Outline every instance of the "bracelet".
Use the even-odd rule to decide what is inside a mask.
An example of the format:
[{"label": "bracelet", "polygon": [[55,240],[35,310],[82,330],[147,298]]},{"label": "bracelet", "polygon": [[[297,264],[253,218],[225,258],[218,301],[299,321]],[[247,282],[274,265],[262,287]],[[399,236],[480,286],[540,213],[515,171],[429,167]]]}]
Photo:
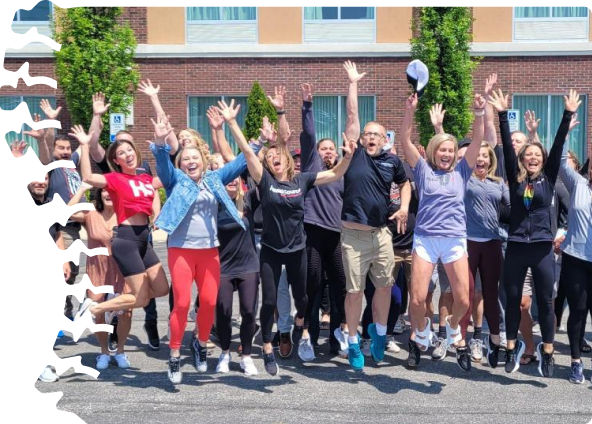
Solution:
[{"label": "bracelet", "polygon": [[283,111],[276,111],[276,113],[277,115],[281,115],[285,114],[285,110],[281,110]]},{"label": "bracelet", "polygon": [[485,111],[482,109],[477,109],[479,110],[474,110],[474,116],[479,117],[481,117],[485,115]]}]

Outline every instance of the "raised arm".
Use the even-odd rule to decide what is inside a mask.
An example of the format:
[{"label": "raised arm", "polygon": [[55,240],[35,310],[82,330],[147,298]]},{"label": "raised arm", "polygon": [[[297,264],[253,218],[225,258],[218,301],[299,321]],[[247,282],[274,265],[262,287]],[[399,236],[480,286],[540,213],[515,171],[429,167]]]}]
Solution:
[{"label": "raised arm", "polygon": [[432,125],[436,134],[444,134],[445,132],[443,126],[443,122],[446,111],[447,110],[443,110],[442,104],[436,103],[431,107],[429,112]]},{"label": "raised arm", "polygon": [[103,93],[99,92],[93,95],[92,98],[93,116],[89,130],[93,135],[89,144],[90,154],[94,161],[98,163],[102,162],[104,160],[105,152],[104,148],[99,143],[100,136],[104,126],[102,120],[103,115],[108,111],[110,104],[105,104],[105,97]]},{"label": "raised arm", "polygon": [[357,148],[357,139],[347,139],[346,133],[342,133],[344,145],[341,149],[342,149],[344,153],[343,157],[333,169],[320,172],[318,172],[315,182],[315,186],[330,183],[338,180],[342,178],[348,168],[356,148]]},{"label": "raised arm", "polygon": [[[42,164],[46,165],[51,162],[51,155],[48,147],[46,138],[47,130],[45,129],[41,129],[35,130],[31,129],[31,130],[22,132],[24,135],[28,135],[36,140],[38,144],[39,159]],[[33,114],[33,118],[34,122],[39,122],[41,119],[39,114]]]},{"label": "raised arm", "polygon": [[215,151],[221,154],[226,163],[230,162],[236,158],[236,156],[232,150],[227,140],[223,129],[224,119],[215,106],[210,106],[206,112],[206,114],[211,130],[214,147]]},{"label": "raised arm", "polygon": [[418,102],[417,94],[415,93],[406,100],[405,107],[405,116],[403,122],[401,142],[401,146],[406,160],[409,165],[414,168],[421,157],[418,150],[411,141],[411,134],[413,123],[414,115]]},{"label": "raised arm", "polygon": [[23,156],[26,149],[27,149],[28,145],[26,142],[22,141],[15,141],[10,144],[10,146],[11,152],[15,158],[18,158]]},{"label": "raised arm", "polygon": [[274,97],[268,96],[269,100],[274,107],[278,116],[278,143],[282,145],[287,145],[289,139],[292,133],[289,126],[285,113],[285,109],[286,89],[284,86],[274,87]]},{"label": "raised arm", "polygon": [[258,184],[261,180],[263,171],[263,167],[257,156],[247,142],[241,130],[236,121],[236,117],[240,109],[240,105],[234,106],[234,99],[232,99],[230,105],[228,105],[223,101],[218,102],[220,112],[228,126],[240,149],[243,153],[247,162],[247,166],[250,174],[254,181]]},{"label": "raised arm", "polygon": [[480,94],[476,94],[474,100],[473,106],[474,110],[473,135],[473,139],[467,149],[464,158],[471,169],[475,167],[483,139],[484,129],[484,110],[486,102],[484,98]]},{"label": "raised arm", "polygon": [[[563,149],[562,151],[559,175],[561,179],[564,183],[567,189],[571,193],[573,193],[573,189],[577,183],[579,179],[584,178],[579,174],[578,170],[574,170],[568,163],[568,150],[569,146],[568,143],[564,143]],[[570,124],[570,131],[574,128],[580,123],[577,119],[577,113],[573,114]]]},{"label": "raised arm", "polygon": [[356,64],[348,60],[343,65],[348,75],[349,83],[348,93],[346,107],[347,114],[345,132],[348,140],[354,139],[359,140],[361,129],[360,125],[358,107],[358,82],[367,74],[365,72],[361,74],[357,71]]},{"label": "raised arm", "polygon": [[[485,108],[484,125],[484,141],[488,143],[494,149],[498,142],[496,128],[495,128],[493,107],[490,103],[486,102]],[[493,72],[486,80],[484,92],[484,96],[486,100],[492,95],[493,89],[497,81],[497,74]]]},{"label": "raised arm", "polygon": [[92,186],[98,188],[104,188],[107,184],[106,178],[101,174],[93,174],[92,171],[90,161],[89,144],[93,134],[86,134],[82,126],[81,125],[77,125],[71,128],[72,132],[68,134],[77,139],[80,144],[80,167],[83,181]]},{"label": "raised arm", "polygon": [[500,133],[502,141],[504,158],[504,163],[506,170],[506,175],[509,182],[515,182],[517,177],[518,169],[518,162],[516,153],[513,149],[507,114],[508,102],[508,95],[504,95],[500,88],[497,92],[494,90],[488,100],[489,102],[498,112],[499,117]]},{"label": "raised arm", "polygon": [[544,169],[546,175],[552,184],[555,184],[559,172],[561,155],[570,127],[573,116],[582,102],[579,95],[576,90],[571,89],[568,96],[564,96],[564,101],[565,109],[563,115],[562,120],[558,129],[546,163]]},{"label": "raised arm", "polygon": [[166,143],[166,139],[169,133],[175,130],[171,127],[166,116],[162,116],[155,121],[151,117],[151,120],[154,126],[154,143],[150,143],[150,148],[156,160],[157,175],[163,187],[168,191],[176,184],[175,174],[175,169],[172,164],[170,158],[170,154],[171,147]]},{"label": "raised arm", "polygon": [[[83,182],[78,190],[68,203],[68,207],[69,206],[77,205],[85,195],[86,191],[92,188],[90,184]],[[79,211],[72,215],[71,215],[70,219],[77,222],[81,223],[85,223],[86,219],[85,219],[87,211]]]},{"label": "raised arm", "polygon": [[525,125],[527,129],[528,133],[528,138],[529,142],[540,142],[540,140],[537,132],[538,126],[541,120],[536,118],[536,115],[534,111],[527,110],[524,117],[525,121]]},{"label": "raised arm", "polygon": [[[47,99],[42,99],[40,102],[40,107],[46,116],[47,119],[57,119],[61,111],[62,107],[60,106],[55,109],[53,109],[51,105]],[[47,128],[45,132],[45,140],[47,144],[48,151],[51,153],[53,151],[55,138],[55,130],[52,126],[52,128]]]},{"label": "raised arm", "polygon": [[[142,93],[148,96],[150,100],[154,110],[156,117],[158,121],[163,118],[169,121],[169,118],[166,114],[161,104],[159,99],[158,94],[160,90],[160,84],[154,87],[149,78],[145,81],[142,81],[139,83],[138,90]],[[170,154],[173,155],[176,153],[179,148],[179,143],[174,131],[168,133],[166,141],[171,147]]]},{"label": "raised arm", "polygon": [[306,172],[310,170],[313,162],[316,158],[320,159],[316,150],[316,139],[314,117],[312,106],[313,96],[313,85],[306,83],[301,85],[303,102],[301,111],[302,121],[302,131],[300,135],[301,161],[301,168],[302,172]]}]

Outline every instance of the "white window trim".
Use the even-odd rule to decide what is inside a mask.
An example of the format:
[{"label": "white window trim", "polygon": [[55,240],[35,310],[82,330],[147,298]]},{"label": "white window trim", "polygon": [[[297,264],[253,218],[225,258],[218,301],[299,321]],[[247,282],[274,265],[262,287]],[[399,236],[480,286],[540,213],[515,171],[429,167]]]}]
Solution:
[{"label": "white window trim", "polygon": [[189,33],[188,28],[189,24],[196,25],[222,25],[247,24],[251,24],[255,26],[256,36],[256,41],[252,42],[253,41],[235,42],[230,44],[239,44],[250,45],[259,44],[259,12],[257,7],[256,10],[256,16],[254,20],[189,20],[188,15],[188,11],[189,7],[184,7],[185,17],[185,45],[194,45],[193,43],[189,43]]},{"label": "white window trim", "polygon": [[[373,7],[374,11],[374,18],[364,19],[345,19],[341,18],[341,11],[342,7],[338,6],[327,6],[330,7],[338,7],[338,17],[335,19],[305,19],[305,7],[302,7],[302,22],[320,22],[329,24],[332,23],[352,22],[376,22],[377,11],[375,6]],[[344,7],[350,7],[349,5]]]},{"label": "white window trim", "polygon": [[20,20],[20,13],[21,9],[20,9],[16,12],[17,16],[17,20],[13,20],[11,24],[16,24],[25,26],[26,25],[37,25],[44,24],[47,23],[48,25],[53,18],[54,12],[54,7],[53,2],[50,2],[50,11],[49,16],[47,21],[43,20],[44,21],[24,21]]},{"label": "white window trim", "polygon": [[[254,23],[258,24],[259,14],[258,8],[255,6],[256,14],[255,19],[249,20],[225,20],[221,19],[217,20],[189,20],[188,15],[188,11],[189,7],[185,7],[185,17],[186,23],[191,22],[191,23],[208,24],[213,24],[236,23]],[[220,11],[220,14],[223,14],[221,9],[225,7],[219,7]]]},{"label": "white window trim", "polygon": [[[589,10],[587,7],[587,15],[584,17],[555,17],[551,16],[547,17],[536,17],[528,18],[516,17],[516,11],[517,7],[513,7],[513,14],[514,20],[521,21],[580,21],[584,20],[589,19]],[[545,7],[548,9],[552,12],[553,7]]]},{"label": "white window trim", "polygon": [[[512,40],[515,43],[585,43],[590,42],[590,39],[547,39],[525,40],[517,40],[515,32],[516,28],[515,22],[585,22],[586,26],[585,34],[590,34],[590,13],[589,8],[586,17],[565,18],[557,17],[526,18],[517,18],[515,15],[515,11],[516,7],[513,7]],[[550,6],[549,9],[553,9]]]}]

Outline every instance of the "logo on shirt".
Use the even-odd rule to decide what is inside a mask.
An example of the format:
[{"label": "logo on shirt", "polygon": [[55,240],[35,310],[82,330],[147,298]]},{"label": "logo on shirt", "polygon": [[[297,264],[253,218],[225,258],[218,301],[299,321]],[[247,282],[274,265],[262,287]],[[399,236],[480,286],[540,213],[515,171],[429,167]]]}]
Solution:
[{"label": "logo on shirt", "polygon": [[387,162],[379,162],[378,165],[390,168],[392,168],[395,166],[391,163]]},{"label": "logo on shirt", "polygon": [[133,191],[134,197],[150,197],[154,196],[154,191],[155,193],[154,187],[150,184],[145,184],[141,182],[137,182],[130,179],[129,183]]},{"label": "logo on shirt", "polygon": [[273,186],[269,188],[271,192],[279,194],[282,197],[287,198],[300,197],[302,193],[300,188],[292,190],[287,190],[279,188],[273,187]]}]

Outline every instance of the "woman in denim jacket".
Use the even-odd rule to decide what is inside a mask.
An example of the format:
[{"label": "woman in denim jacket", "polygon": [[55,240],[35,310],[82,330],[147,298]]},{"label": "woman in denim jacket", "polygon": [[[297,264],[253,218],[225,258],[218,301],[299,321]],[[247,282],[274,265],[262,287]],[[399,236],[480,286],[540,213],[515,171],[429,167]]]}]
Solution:
[{"label": "woman in denim jacket", "polygon": [[[212,171],[207,170],[207,163],[201,150],[195,146],[185,146],[176,158],[176,169],[171,163],[169,156],[170,146],[165,143],[166,136],[171,130],[164,118],[155,124],[155,143],[151,144],[151,149],[156,158],[157,172],[167,194],[167,200],[155,224],[169,235],[168,242],[168,261],[172,282],[172,288],[175,301],[170,320],[170,354],[168,375],[171,382],[177,384],[181,382],[182,376],[180,370],[180,346],[187,322],[187,314],[190,306],[192,282],[196,281],[198,288],[200,306],[196,320],[199,331],[198,337],[192,344],[197,372],[207,372],[206,345],[213,323],[220,278],[219,242],[217,236],[217,221],[219,205],[226,210],[232,218],[244,228],[244,225],[236,208],[226,191],[225,185],[237,178],[246,168],[245,158],[242,154],[222,168]],[[261,148],[257,145],[255,151]]]}]

